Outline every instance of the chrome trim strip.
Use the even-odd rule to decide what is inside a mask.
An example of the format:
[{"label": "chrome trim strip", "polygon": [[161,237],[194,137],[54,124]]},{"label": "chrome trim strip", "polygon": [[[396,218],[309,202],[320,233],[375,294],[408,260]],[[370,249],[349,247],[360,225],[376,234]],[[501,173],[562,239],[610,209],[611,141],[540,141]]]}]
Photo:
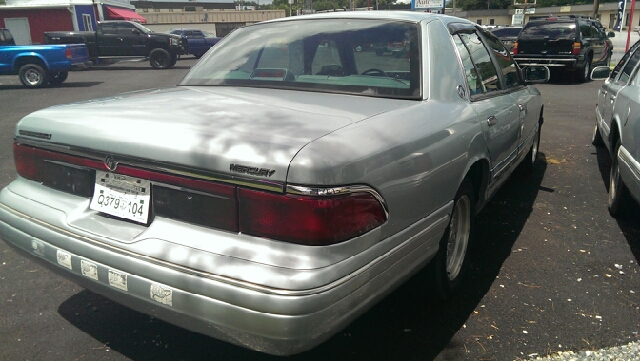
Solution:
[{"label": "chrome trim strip", "polygon": [[[52,231],[58,232],[77,241],[83,241],[103,248],[118,254],[122,256],[131,257],[189,275],[202,277],[230,285],[264,293],[286,296],[303,296],[322,293],[345,283],[351,279],[366,272],[378,263],[386,259],[391,255],[406,245],[410,241],[431,231],[441,224],[449,221],[448,215],[439,218],[426,228],[420,232],[392,248],[388,251],[380,255],[352,273],[323,286],[305,290],[290,290],[271,288],[252,283],[214,274],[208,273],[137,253],[122,249],[95,239],[86,236],[82,236],[71,232],[38,219],[31,217],[4,204],[0,203],[0,208],[4,208],[8,212],[24,218],[41,226]],[[38,239],[38,241],[46,243],[57,249],[66,250],[58,246],[52,245],[44,240]],[[96,262],[98,262],[85,256],[76,254],[76,256]]]},{"label": "chrome trim strip", "polygon": [[383,207],[386,217],[389,218],[389,213],[388,206],[382,196],[375,190],[370,187],[362,185],[355,185],[336,187],[329,188],[311,187],[292,185],[286,185],[286,194],[292,194],[310,196],[328,197],[338,195],[358,193],[367,193],[373,196],[377,200],[378,200]]},{"label": "chrome trim strip", "polygon": [[258,179],[250,178],[235,174],[225,174],[186,167],[175,164],[153,161],[111,153],[92,151],[92,150],[55,143],[36,140],[19,136],[15,136],[14,140],[20,143],[44,149],[82,157],[103,162],[107,155],[112,155],[119,165],[125,165],[148,170],[156,171],[203,180],[220,182],[275,192],[283,193],[285,188],[284,182],[272,181],[265,179]]}]

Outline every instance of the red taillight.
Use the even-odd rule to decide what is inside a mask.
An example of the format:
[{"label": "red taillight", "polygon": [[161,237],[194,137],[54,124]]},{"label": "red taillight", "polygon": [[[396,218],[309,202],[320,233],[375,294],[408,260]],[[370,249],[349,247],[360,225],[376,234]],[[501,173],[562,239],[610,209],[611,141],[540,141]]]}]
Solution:
[{"label": "red taillight", "polygon": [[71,59],[72,57],[72,52],[70,48],[68,47],[67,46],[65,53],[66,58]]},{"label": "red taillight", "polygon": [[512,49],[512,54],[518,54],[518,42],[515,42]]},{"label": "red taillight", "polygon": [[581,50],[581,43],[579,42],[575,42],[573,45],[572,51],[572,55],[579,55]]},{"label": "red taillight", "polygon": [[290,195],[281,195],[245,189],[238,189],[240,231],[247,234],[306,245],[326,245],[338,243],[363,234],[383,224],[386,220],[386,215],[379,201],[368,193],[357,193],[327,198],[321,197]]},{"label": "red taillight", "polygon": [[[154,214],[223,230],[305,245],[328,245],[338,243],[363,234],[385,223],[387,215],[381,203],[371,193],[361,192],[328,197],[277,194],[243,188],[123,165],[119,165],[116,173],[155,181],[152,192]],[[32,147],[14,142],[14,158],[18,175],[66,192],[86,197],[93,196],[96,169],[106,170],[104,162]]]}]

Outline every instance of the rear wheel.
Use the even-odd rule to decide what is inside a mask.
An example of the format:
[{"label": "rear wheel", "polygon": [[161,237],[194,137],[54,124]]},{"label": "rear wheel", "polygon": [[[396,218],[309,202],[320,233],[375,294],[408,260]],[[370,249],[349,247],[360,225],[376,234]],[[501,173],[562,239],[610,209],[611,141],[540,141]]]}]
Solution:
[{"label": "rear wheel", "polygon": [[577,69],[576,73],[577,81],[581,83],[582,83],[586,82],[590,80],[591,72],[591,57],[587,56],[584,67],[581,69]]},{"label": "rear wheel", "polygon": [[470,261],[470,256],[468,251],[472,243],[472,238],[474,225],[475,207],[475,198],[473,190],[473,186],[470,180],[465,179],[460,186],[454,199],[454,205],[449,225],[440,241],[439,249],[432,263],[433,275],[436,281],[436,290],[441,299],[445,300],[449,298],[457,292],[468,269]]},{"label": "rear wheel", "polygon": [[540,124],[536,133],[534,136],[533,142],[524,160],[519,164],[518,169],[522,171],[523,173],[532,174],[534,170],[534,167],[538,157],[539,149],[541,134],[541,124]]},{"label": "rear wheel", "polygon": [[49,81],[50,84],[54,85],[58,85],[64,82],[68,77],[68,72],[66,71],[60,71],[62,72],[58,72],[51,74]]},{"label": "rear wheel", "polygon": [[628,189],[621,178],[618,157],[618,151],[621,145],[620,140],[618,140],[615,145],[611,164],[608,203],[608,210],[611,216],[615,218],[620,218],[626,215],[630,206],[631,201]]},{"label": "rear wheel", "polygon": [[49,74],[47,70],[40,66],[35,64],[27,64],[22,66],[19,70],[19,78],[21,82],[24,86],[34,88],[41,87],[49,83]]},{"label": "rear wheel", "polygon": [[149,56],[150,64],[153,68],[161,69],[170,68],[172,60],[171,55],[167,50],[160,48],[151,51]]}]

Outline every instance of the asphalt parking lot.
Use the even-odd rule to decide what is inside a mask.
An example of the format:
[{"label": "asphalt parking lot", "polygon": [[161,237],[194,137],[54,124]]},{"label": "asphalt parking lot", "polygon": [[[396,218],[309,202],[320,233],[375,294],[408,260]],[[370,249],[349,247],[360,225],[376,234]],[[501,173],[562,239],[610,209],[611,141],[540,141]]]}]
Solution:
[{"label": "asphalt parking lot", "polygon": [[[566,83],[560,79],[539,86],[545,102],[545,122],[542,129],[541,158],[532,177],[515,175],[480,214],[478,221],[479,245],[475,250],[471,276],[466,282],[464,291],[445,305],[428,294],[424,274],[418,274],[340,333],[313,350],[286,358],[294,360],[520,360],[559,351],[593,350],[640,341],[640,218],[617,220],[610,217],[606,209],[609,159],[607,152],[590,145],[598,81],[581,84]],[[247,350],[178,328],[121,306],[71,283],[20,256],[0,241],[0,360],[279,360],[283,359]],[[70,74],[68,80],[60,88],[24,89],[14,76],[0,76],[0,188],[15,178],[11,149],[13,128],[19,119],[30,112],[48,106],[100,97],[110,97],[122,92],[175,85],[197,60],[186,57],[170,70],[154,70],[145,62],[118,64]],[[166,107],[180,107],[178,102]]]}]

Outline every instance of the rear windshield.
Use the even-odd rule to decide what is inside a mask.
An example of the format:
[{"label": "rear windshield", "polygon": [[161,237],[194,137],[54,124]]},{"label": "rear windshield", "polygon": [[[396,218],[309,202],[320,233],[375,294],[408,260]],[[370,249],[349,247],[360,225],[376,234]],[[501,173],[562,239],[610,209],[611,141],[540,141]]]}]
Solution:
[{"label": "rear windshield", "polygon": [[179,85],[261,87],[356,94],[385,97],[417,99],[421,95],[420,80],[418,25],[414,23],[393,21],[342,19],[319,19],[315,20],[274,22],[250,26],[232,32],[215,47],[189,72]]},{"label": "rear windshield", "polygon": [[576,39],[576,26],[575,22],[553,22],[548,22],[530,23],[524,28],[520,34],[519,38],[538,38],[561,39]]}]

